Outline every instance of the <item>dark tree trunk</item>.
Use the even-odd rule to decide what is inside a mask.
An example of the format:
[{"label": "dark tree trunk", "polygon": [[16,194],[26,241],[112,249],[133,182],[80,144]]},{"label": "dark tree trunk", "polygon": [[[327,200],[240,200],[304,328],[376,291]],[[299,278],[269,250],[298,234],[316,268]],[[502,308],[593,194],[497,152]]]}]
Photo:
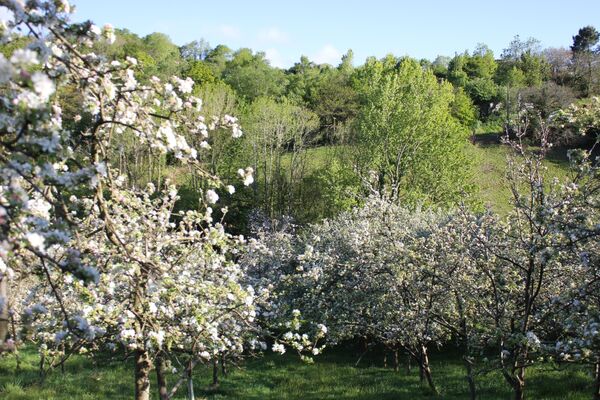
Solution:
[{"label": "dark tree trunk", "polygon": [[398,349],[395,349],[394,352],[394,371],[397,372],[399,371],[399,353]]},{"label": "dark tree trunk", "polygon": [[225,354],[221,354],[220,360],[221,362],[221,368],[222,374],[225,378],[227,376],[228,370],[227,372],[226,360],[226,356]]},{"label": "dark tree trunk", "polygon": [[523,400],[524,398],[525,380],[525,369],[524,367],[520,367],[516,369],[516,370],[514,382],[514,399],[517,400]]},{"label": "dark tree trunk", "polygon": [[514,400],[524,400],[524,386],[522,382],[518,380],[516,380],[514,386],[513,384],[514,394]]},{"label": "dark tree trunk", "polygon": [[461,336],[464,352],[463,359],[466,371],[466,378],[468,383],[470,396],[470,400],[476,400],[476,390],[473,366],[473,362],[471,356],[471,347],[469,343],[469,331],[467,325],[467,321],[464,310],[463,299],[459,293],[456,293],[457,308],[460,316],[460,322]]},{"label": "dark tree trunk", "polygon": [[420,382],[423,383],[425,376],[423,365],[424,365],[424,360],[423,362],[424,357],[422,352],[420,352],[419,357],[419,361],[418,359],[419,365],[419,372]]},{"label": "dark tree trunk", "polygon": [[42,354],[40,354],[39,373],[41,382],[43,383],[45,379],[45,356],[42,352]]},{"label": "dark tree trunk", "polygon": [[135,367],[135,400],[150,400],[150,382],[149,375],[150,377],[151,364],[148,352],[144,349],[139,349],[135,351],[134,359]]},{"label": "dark tree trunk", "polygon": [[464,357],[465,367],[467,372],[467,376],[466,376],[469,388],[470,395],[470,399],[472,400],[476,400],[476,388],[474,376],[472,363],[470,359],[466,356]]},{"label": "dark tree trunk", "polygon": [[600,360],[599,358],[596,362],[595,367],[595,379],[594,388],[593,399],[596,400],[600,400]]},{"label": "dark tree trunk", "polygon": [[387,353],[384,348],[383,363],[383,367],[386,368],[388,367],[387,362]]},{"label": "dark tree trunk", "polygon": [[216,357],[214,358],[213,359],[213,369],[212,380],[212,384],[214,387],[218,386],[219,382],[218,377],[218,361]]},{"label": "dark tree trunk", "polygon": [[162,354],[159,354],[156,358],[156,369],[157,383],[159,391],[159,400],[169,400],[168,388],[166,376],[166,363],[164,358]]}]

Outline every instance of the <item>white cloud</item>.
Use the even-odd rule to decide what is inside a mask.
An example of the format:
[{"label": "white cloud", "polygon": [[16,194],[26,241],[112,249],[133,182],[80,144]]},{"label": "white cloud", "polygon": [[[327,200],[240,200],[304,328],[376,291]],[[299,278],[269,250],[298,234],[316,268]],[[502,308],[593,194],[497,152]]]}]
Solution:
[{"label": "white cloud", "polygon": [[327,63],[335,66],[341,61],[342,53],[331,44],[327,44],[321,48],[317,53],[313,55],[310,59],[316,63],[319,64]]},{"label": "white cloud", "polygon": [[274,48],[270,48],[265,50],[265,56],[269,61],[271,66],[279,68],[287,68],[288,64],[278,50]]},{"label": "white cloud", "polygon": [[236,39],[240,37],[241,36],[240,31],[238,28],[230,25],[220,25],[218,28],[218,32],[226,38],[229,39]]},{"label": "white cloud", "polygon": [[261,30],[258,34],[258,38],[260,41],[272,43],[278,43],[280,44],[287,43],[289,38],[287,34],[276,27],[272,27],[265,29]]}]

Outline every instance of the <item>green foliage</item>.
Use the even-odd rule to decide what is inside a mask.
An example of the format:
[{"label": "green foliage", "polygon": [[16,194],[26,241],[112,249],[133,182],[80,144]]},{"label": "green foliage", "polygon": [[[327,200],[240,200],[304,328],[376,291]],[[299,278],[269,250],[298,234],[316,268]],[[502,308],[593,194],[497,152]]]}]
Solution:
[{"label": "green foliage", "polygon": [[585,98],[598,92],[598,50],[594,51],[593,47],[599,42],[600,35],[594,26],[587,26],[580,29],[577,35],[573,37],[573,44],[571,48],[573,56],[575,83]]},{"label": "green foliage", "polygon": [[291,68],[287,70],[287,80],[288,84],[286,90],[286,97],[297,104],[306,106],[314,102],[317,90],[319,89],[321,77],[322,68],[309,60],[307,56],[302,56],[299,62],[295,63]]},{"label": "green foliage", "polygon": [[570,49],[575,53],[591,52],[593,47],[597,44],[600,38],[600,35],[594,26],[586,26],[579,30],[577,35],[573,36],[573,44]]},{"label": "green foliage", "polygon": [[116,32],[116,40],[114,44],[100,43],[95,44],[95,50],[100,53],[105,54],[111,59],[120,60],[124,60],[127,56],[136,58],[140,65],[140,75],[141,79],[148,79],[154,75],[162,79],[169,79],[174,75],[179,75],[185,65],[180,54],[179,48],[172,42],[168,36],[162,33],[152,33],[142,38],[126,29],[118,29]]},{"label": "green foliage", "polygon": [[465,69],[468,61],[469,56],[467,52],[455,55],[450,61],[448,65],[448,80],[456,86],[461,87],[465,87],[469,79],[469,77]]},{"label": "green foliage", "polygon": [[155,75],[159,77],[170,79],[171,76],[179,74],[183,66],[183,61],[180,54],[179,49],[171,40],[168,36],[162,33],[153,33],[143,37],[144,51],[150,56],[153,61],[152,66],[147,66],[143,71],[150,76]]},{"label": "green foliage", "polygon": [[362,101],[362,107],[357,119],[355,149],[359,172],[364,178],[376,172],[376,184],[379,190],[387,189],[398,195],[402,202],[412,204],[423,202],[427,204],[447,205],[460,200],[469,189],[469,165],[464,153],[468,131],[461,126],[451,114],[451,106],[454,99],[453,87],[447,83],[438,83],[436,78],[430,70],[423,70],[415,60],[404,59],[391,69],[392,61],[388,58],[381,61],[369,60],[359,75],[370,84],[361,86],[359,91]]},{"label": "green foliage", "polygon": [[232,50],[225,45],[218,45],[207,53],[205,60],[211,68],[215,76],[221,76],[226,66],[227,62],[232,59]]},{"label": "green foliage", "polygon": [[9,59],[15,50],[25,48],[33,40],[29,37],[24,36],[20,36],[15,38],[11,41],[7,43],[0,43],[0,53]]},{"label": "green foliage", "polygon": [[[370,58],[364,66],[355,68],[353,50],[348,50],[337,67],[316,64],[304,56],[286,71],[270,66],[264,54],[247,49],[233,50],[222,44],[212,48],[205,40],[196,40],[177,48],[165,34],[155,33],[142,38],[125,29],[120,29],[115,45],[97,44],[94,51],[119,60],[128,55],[138,59],[142,81],[154,75],[167,79],[172,75],[190,76],[196,83],[194,90],[204,101],[205,115],[239,115],[243,107],[242,129],[249,135],[240,141],[231,141],[226,132],[215,131],[208,140],[211,155],[204,160],[208,169],[236,183],[236,165],[254,165],[258,153],[251,149],[250,139],[264,114],[252,117],[267,96],[274,103],[298,106],[317,115],[318,121],[302,139],[301,157],[290,155],[291,140],[280,143],[277,157],[282,159],[281,168],[268,179],[287,193],[291,190],[294,206],[282,206],[287,195],[280,195],[278,210],[286,208],[301,221],[311,221],[333,214],[354,204],[353,196],[360,191],[360,180],[353,167],[358,162],[363,176],[369,172],[367,166],[384,166],[393,171],[393,156],[384,162],[384,151],[363,149],[374,143],[371,139],[364,143],[365,134],[355,130],[371,120],[390,121],[395,127],[386,127],[384,122],[378,122],[370,128],[376,138],[400,136],[396,144],[412,136],[411,125],[444,124],[443,118],[418,117],[434,103],[432,115],[445,107],[453,119],[448,130],[463,129],[463,138],[472,130],[503,131],[504,121],[514,115],[519,99],[532,104],[546,117],[572,102],[577,95],[561,83],[570,83],[585,93],[590,72],[584,62],[591,61],[582,55],[572,60],[569,51],[541,54],[539,41],[532,38],[525,40],[515,37],[498,61],[486,45],[480,44],[470,53],[466,51],[451,57],[439,56],[432,62],[425,60],[414,62],[429,78],[429,84],[424,84],[425,79],[403,72],[404,84],[397,83],[399,95],[373,90],[389,84],[388,80],[406,70],[406,61],[390,55],[381,60]],[[457,199],[464,182],[460,177],[456,185],[449,183],[455,178],[439,172],[445,169],[464,171],[462,161],[448,164],[422,160],[428,158],[435,159],[448,150],[450,155],[461,146],[437,133],[441,149],[426,157],[420,149],[402,161],[402,187],[412,187],[404,197],[429,203],[445,203],[440,194],[430,194],[438,176],[455,192],[447,197]],[[188,171],[174,171],[167,160],[151,160],[152,154],[137,154],[136,149],[128,147],[127,135],[122,135],[124,154],[115,156],[115,162],[127,163],[132,180],[140,183],[169,177],[185,183],[190,205],[195,206],[200,188]],[[63,106],[65,124],[76,131],[90,123],[85,116],[76,122],[79,95],[64,88],[57,94]],[[239,188],[238,200],[247,206],[266,186],[259,182],[259,189]],[[593,50],[594,37],[583,28],[577,40],[577,48]],[[453,95],[433,86],[433,77],[451,82],[454,86]],[[294,181],[302,188],[290,189],[289,169],[299,168]],[[187,137],[188,142],[198,147],[203,138]],[[2,51],[8,55],[16,45],[2,45]],[[302,205],[306,198],[315,200],[311,209]],[[418,94],[418,90],[432,95],[437,101]],[[246,216],[229,214],[229,218],[243,220]],[[387,114],[377,110],[378,104],[383,104]],[[427,147],[434,133],[425,135]],[[281,116],[282,110],[270,109],[275,114]],[[387,171],[382,181],[391,181]],[[547,82],[552,77],[559,85]],[[259,174],[263,173],[260,165],[256,165]],[[316,145],[328,148],[310,149]]]},{"label": "green foliage", "polygon": [[248,101],[252,101],[257,98],[263,96],[279,98],[283,95],[286,85],[286,77],[283,71],[271,67],[262,52],[253,53],[251,49],[240,49],[233,54],[232,60],[227,62],[222,73],[223,80],[236,90],[238,95]]},{"label": "green foliage", "polygon": [[327,143],[335,143],[341,126],[355,117],[358,111],[358,98],[356,90],[352,86],[348,68],[339,70],[332,70],[324,75],[321,79],[319,86],[312,101],[311,108],[319,117],[321,122],[321,130],[322,139]]},{"label": "green foliage", "polygon": [[436,58],[431,65],[432,70],[435,75],[439,78],[447,78],[448,74],[448,69],[451,58],[446,56],[441,56],[441,55],[436,57]]},{"label": "green foliage", "polygon": [[210,68],[208,64],[202,61],[191,61],[186,69],[184,73],[186,77],[192,78],[197,85],[200,86],[213,83],[218,79],[214,74],[213,69]]},{"label": "green foliage", "polygon": [[494,80],[500,85],[507,86],[501,92],[504,99],[508,119],[516,102],[513,99],[517,98],[519,94],[515,93],[513,89],[520,89],[526,87],[538,87],[550,78],[551,68],[549,63],[540,50],[540,45],[538,39],[530,38],[525,41],[521,40],[518,35],[511,41],[508,48],[504,49],[499,67]]},{"label": "green foliage", "polygon": [[462,54],[458,54],[449,62],[448,69],[448,80],[453,83],[456,87],[464,88],[474,103],[478,107],[480,116],[487,116],[490,112],[494,102],[497,100],[498,92],[498,88],[493,80],[498,66],[494,58],[493,52],[484,44],[479,44],[471,56],[467,51]]},{"label": "green foliage", "polygon": [[314,113],[287,100],[278,101],[267,97],[259,97],[245,108],[242,120],[242,125],[245,131],[244,140],[246,159],[247,163],[255,168],[255,202],[268,218],[275,218],[284,215],[296,216],[302,212],[303,207],[308,206],[304,203],[301,195],[305,189],[302,184],[306,173],[306,152],[312,133],[318,126],[318,118]]},{"label": "green foliage", "polygon": [[501,67],[498,72],[496,79],[500,84],[513,88],[518,87],[522,87],[525,83],[525,75],[523,71],[515,65],[501,64]]},{"label": "green foliage", "polygon": [[345,74],[351,74],[354,69],[353,63],[354,61],[354,54],[353,52],[350,48],[342,57],[340,65],[338,66],[338,70]]},{"label": "green foliage", "polygon": [[477,121],[477,111],[470,97],[465,93],[464,89],[459,87],[455,89],[454,94],[454,98],[451,105],[451,112],[452,116],[458,120],[464,127],[472,129],[475,125]]},{"label": "green foliage", "polygon": [[311,205],[305,209],[304,221],[318,221],[324,218],[333,218],[340,212],[358,205],[361,192],[361,182],[348,166],[352,162],[344,148],[328,147],[309,149],[308,155],[309,163],[308,168],[310,172],[305,179],[306,187],[305,191],[306,199]]},{"label": "green foliage", "polygon": [[550,71],[548,62],[540,55],[531,54],[529,52],[522,55],[519,64],[519,68],[523,71],[525,84],[528,86],[539,86],[548,79]]},{"label": "green foliage", "polygon": [[474,78],[467,83],[466,90],[469,94],[475,103],[479,106],[481,110],[489,111],[489,104],[496,100],[499,93],[499,88],[492,79],[484,78]]},{"label": "green foliage", "polygon": [[465,67],[465,71],[470,78],[492,79],[497,68],[497,64],[495,60],[493,52],[484,44],[478,44],[471,57],[468,58]]}]

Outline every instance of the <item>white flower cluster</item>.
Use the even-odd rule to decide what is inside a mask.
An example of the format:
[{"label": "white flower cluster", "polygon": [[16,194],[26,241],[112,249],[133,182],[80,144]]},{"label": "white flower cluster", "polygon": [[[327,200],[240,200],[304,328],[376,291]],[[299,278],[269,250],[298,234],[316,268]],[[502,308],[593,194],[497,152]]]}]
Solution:
[{"label": "white flower cluster", "polygon": [[248,167],[245,169],[240,169],[237,171],[239,176],[243,179],[243,182],[245,186],[247,186],[251,185],[254,181],[253,172],[254,174],[254,170],[252,167]]}]

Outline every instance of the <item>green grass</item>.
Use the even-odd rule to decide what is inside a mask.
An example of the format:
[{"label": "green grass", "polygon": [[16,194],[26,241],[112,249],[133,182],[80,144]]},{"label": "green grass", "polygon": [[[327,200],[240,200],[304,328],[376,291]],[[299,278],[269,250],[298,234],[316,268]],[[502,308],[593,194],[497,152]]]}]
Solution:
[{"label": "green grass", "polygon": [[[432,371],[441,393],[438,397],[419,381],[416,367],[408,374],[404,368],[399,372],[382,368],[381,355],[372,355],[362,360],[358,367],[354,367],[357,352],[337,350],[317,358],[314,365],[305,364],[293,355],[268,355],[262,358],[249,360],[225,377],[217,389],[209,389],[211,371],[207,368],[199,368],[195,373],[196,397],[202,399],[220,400],[246,399],[250,400],[283,399],[311,400],[334,399],[390,400],[395,399],[462,399],[467,398],[463,367],[458,356],[451,354],[433,354],[432,359]],[[101,359],[94,362],[84,357],[75,357],[67,363],[65,374],[55,370],[41,384],[37,372],[38,354],[32,349],[27,349],[21,353],[23,360],[21,372],[16,372],[13,355],[0,358],[0,398],[4,400],[23,399],[126,399],[132,398],[133,384],[131,360],[119,361]],[[564,370],[555,370],[548,365],[541,368],[533,368],[527,371],[527,399],[591,399],[592,380],[587,370],[572,366]],[[510,399],[510,391],[501,376],[495,372],[478,377],[477,383],[480,399]],[[177,398],[186,398],[184,388]]]},{"label": "green grass", "polygon": [[[472,158],[474,165],[474,183],[477,189],[477,194],[479,198],[485,205],[490,207],[495,211],[501,214],[506,214],[510,208],[509,202],[511,195],[506,179],[507,158],[512,150],[508,146],[496,143],[488,143],[484,140],[475,144],[470,144],[467,148],[468,155]],[[559,148],[550,153],[547,157],[544,163],[547,168],[547,177],[550,178],[556,177],[562,180],[567,176],[568,170],[568,163],[566,155],[567,149]]]}]

